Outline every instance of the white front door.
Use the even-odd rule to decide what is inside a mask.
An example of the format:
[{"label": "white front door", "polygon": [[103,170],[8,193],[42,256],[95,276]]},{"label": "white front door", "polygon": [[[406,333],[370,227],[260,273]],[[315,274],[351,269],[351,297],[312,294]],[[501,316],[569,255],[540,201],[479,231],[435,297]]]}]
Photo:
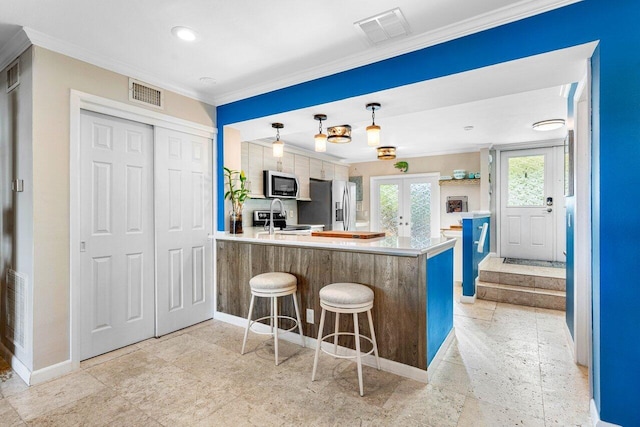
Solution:
[{"label": "white front door", "polygon": [[81,120],[80,178],[81,182],[80,208],[81,224],[80,234],[81,268],[81,359],[85,359],[152,337],[154,333],[154,261],[153,190],[153,132],[151,126],[90,112],[82,111]]},{"label": "white front door", "polygon": [[439,188],[436,175],[410,178],[410,174],[408,178],[374,178],[372,188],[372,215],[373,231],[385,231],[388,236],[411,237],[426,237],[439,236]]},{"label": "white front door", "polygon": [[564,204],[559,200],[562,196],[556,191],[554,148],[539,148],[537,149],[509,151],[501,153],[501,213],[500,222],[501,242],[500,253],[502,257],[507,257],[550,261],[555,260],[555,211]]},{"label": "white front door", "polygon": [[156,252],[157,268],[156,335],[160,336],[213,317],[212,290],[212,250],[208,236],[212,231],[212,164],[210,139],[156,127],[155,137],[156,143],[155,157],[156,197]]}]

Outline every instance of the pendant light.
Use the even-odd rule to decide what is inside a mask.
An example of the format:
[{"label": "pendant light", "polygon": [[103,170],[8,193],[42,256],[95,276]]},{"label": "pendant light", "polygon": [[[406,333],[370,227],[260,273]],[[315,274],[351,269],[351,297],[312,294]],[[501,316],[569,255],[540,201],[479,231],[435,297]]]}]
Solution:
[{"label": "pendant light", "polygon": [[392,160],[396,158],[396,147],[392,146],[383,146],[377,148],[377,156],[379,160]]},{"label": "pendant light", "polygon": [[327,119],[327,116],[323,114],[317,114],[313,116],[315,120],[319,121],[319,129],[318,134],[314,135],[315,147],[315,152],[326,152],[327,135],[323,134],[322,129],[322,121]]},{"label": "pendant light", "polygon": [[366,128],[367,136],[367,140],[368,146],[375,147],[380,146],[380,126],[375,124],[375,110],[381,108],[381,104],[377,103],[370,103],[366,105],[366,109],[372,112],[372,124]]},{"label": "pendant light", "polygon": [[347,143],[351,142],[351,131],[352,129],[350,125],[343,125],[335,126],[327,128],[328,137],[327,138],[328,142],[339,144],[343,143]]},{"label": "pendant light", "polygon": [[273,157],[279,158],[283,158],[284,147],[284,143],[280,139],[279,130],[285,127],[282,123],[272,123],[272,128],[276,128],[276,140],[272,143],[272,147]]}]

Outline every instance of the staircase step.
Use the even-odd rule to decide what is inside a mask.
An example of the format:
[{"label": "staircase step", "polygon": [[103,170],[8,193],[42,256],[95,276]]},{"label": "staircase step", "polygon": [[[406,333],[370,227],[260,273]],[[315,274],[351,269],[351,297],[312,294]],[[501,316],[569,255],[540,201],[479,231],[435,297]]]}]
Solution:
[{"label": "staircase step", "polygon": [[534,307],[565,311],[566,301],[566,293],[563,291],[538,288],[527,286],[501,284],[489,282],[479,281],[477,287],[477,297],[480,299]]},{"label": "staircase step", "polygon": [[479,280],[484,282],[523,287],[561,291],[566,291],[566,282],[565,278],[529,274],[498,271],[481,269],[479,272]]}]

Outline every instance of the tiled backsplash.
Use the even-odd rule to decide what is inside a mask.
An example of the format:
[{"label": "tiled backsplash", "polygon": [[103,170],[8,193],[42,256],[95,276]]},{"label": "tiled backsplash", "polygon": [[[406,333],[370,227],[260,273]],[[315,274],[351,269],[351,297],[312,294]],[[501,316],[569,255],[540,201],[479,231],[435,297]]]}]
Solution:
[{"label": "tiled backsplash", "polygon": [[[252,226],[253,216],[253,211],[258,210],[269,210],[272,199],[250,199],[245,202],[243,209],[243,227],[248,227]],[[297,201],[290,199],[281,199],[287,212],[287,224],[297,224],[298,215],[297,208]],[[279,205],[275,208],[279,210]]]}]

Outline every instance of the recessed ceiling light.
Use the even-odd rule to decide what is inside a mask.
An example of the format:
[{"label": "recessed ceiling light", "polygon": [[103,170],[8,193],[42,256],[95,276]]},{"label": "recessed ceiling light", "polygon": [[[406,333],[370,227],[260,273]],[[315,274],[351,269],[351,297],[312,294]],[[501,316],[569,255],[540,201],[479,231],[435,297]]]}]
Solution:
[{"label": "recessed ceiling light", "polygon": [[177,26],[172,28],[171,33],[182,40],[187,41],[195,41],[197,38],[197,33],[193,30],[187,27],[179,26]]},{"label": "recessed ceiling light", "polygon": [[201,83],[202,84],[206,86],[212,86],[216,84],[217,83],[215,79],[212,77],[201,77],[199,80]]},{"label": "recessed ceiling light", "polygon": [[466,131],[470,131],[474,129],[474,126],[468,125],[469,126],[465,126],[463,129]]},{"label": "recessed ceiling light", "polygon": [[558,129],[564,126],[565,122],[563,119],[551,119],[549,120],[545,120],[537,122],[532,125],[532,128],[537,131],[549,131]]}]

